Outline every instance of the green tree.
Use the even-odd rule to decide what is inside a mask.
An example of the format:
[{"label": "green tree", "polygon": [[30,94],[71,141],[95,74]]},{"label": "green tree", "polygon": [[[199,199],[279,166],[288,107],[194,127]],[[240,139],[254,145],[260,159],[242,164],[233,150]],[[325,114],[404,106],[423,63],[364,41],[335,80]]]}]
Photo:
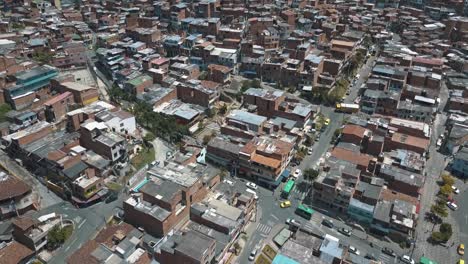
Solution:
[{"label": "green tree", "polygon": [[223,115],[226,114],[227,110],[227,104],[224,104],[220,107],[219,112],[222,116]]},{"label": "green tree", "polygon": [[71,226],[63,227],[65,228],[61,228],[58,226],[54,226],[51,231],[47,234],[48,244],[49,249],[54,249],[60,246],[61,245],[70,237],[73,230]]},{"label": "green tree", "polygon": [[447,209],[445,205],[445,203],[441,202],[443,203],[439,202],[442,200],[438,200],[435,204],[431,206],[431,212],[435,214],[440,217],[447,217],[448,213]]},{"label": "green tree", "polygon": [[439,231],[433,232],[431,235],[431,239],[435,242],[439,243],[448,241],[451,237],[453,233],[452,228],[452,226],[448,223],[442,223],[439,228]]},{"label": "green tree", "polygon": [[448,195],[452,194],[452,188],[451,186],[453,185],[444,184],[446,185],[443,185],[440,189],[440,193],[445,196],[450,196]]},{"label": "green tree", "polygon": [[53,56],[52,53],[51,53],[47,51],[40,51],[42,52],[37,52],[34,54],[33,55],[33,59],[41,64],[49,64],[52,60]]},{"label": "green tree", "polygon": [[153,142],[156,138],[156,136],[151,132],[147,132],[143,138],[144,142],[145,140],[145,145],[150,146],[151,146],[151,142]]},{"label": "green tree", "polygon": [[444,185],[449,185],[451,187],[453,184],[454,186],[455,181],[453,177],[449,174],[445,174],[443,175],[442,176],[442,180]]},{"label": "green tree", "polygon": [[255,79],[251,81],[251,86],[255,88],[260,88],[261,86],[261,81],[259,79]]},{"label": "green tree", "polygon": [[0,122],[3,122],[7,120],[6,115],[8,112],[12,110],[10,105],[8,104],[1,104],[0,107]]},{"label": "green tree", "polygon": [[245,92],[245,91],[251,87],[252,87],[252,82],[249,80],[244,80],[242,83],[241,89],[241,93]]},{"label": "green tree", "polygon": [[305,170],[304,170],[303,174],[305,179],[309,180],[307,181],[312,181],[316,179],[318,177],[319,173],[319,171],[315,169],[309,168]]}]

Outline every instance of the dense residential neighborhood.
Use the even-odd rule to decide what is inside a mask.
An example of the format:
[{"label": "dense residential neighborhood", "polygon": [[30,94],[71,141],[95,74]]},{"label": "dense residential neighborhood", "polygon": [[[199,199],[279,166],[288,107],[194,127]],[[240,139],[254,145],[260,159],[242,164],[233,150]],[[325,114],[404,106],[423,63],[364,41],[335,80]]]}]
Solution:
[{"label": "dense residential neighborhood", "polygon": [[11,264],[100,264],[126,263],[149,264],[325,264],[464,263],[464,252],[468,239],[468,188],[465,183],[468,177],[468,0],[303,0],[275,1],[200,0],[196,1],[136,0],[0,0],[0,263]]}]

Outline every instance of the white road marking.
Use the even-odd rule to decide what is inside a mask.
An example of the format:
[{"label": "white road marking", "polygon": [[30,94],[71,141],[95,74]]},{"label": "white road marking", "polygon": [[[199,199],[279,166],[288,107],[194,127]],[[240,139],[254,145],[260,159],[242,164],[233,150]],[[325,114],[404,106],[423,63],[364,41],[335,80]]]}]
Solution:
[{"label": "white road marking", "polygon": [[84,221],[79,224],[78,228],[79,230],[82,226],[87,220],[86,218]]},{"label": "white road marking", "polygon": [[279,221],[279,218],[274,215],[271,215],[271,217],[278,221]]}]

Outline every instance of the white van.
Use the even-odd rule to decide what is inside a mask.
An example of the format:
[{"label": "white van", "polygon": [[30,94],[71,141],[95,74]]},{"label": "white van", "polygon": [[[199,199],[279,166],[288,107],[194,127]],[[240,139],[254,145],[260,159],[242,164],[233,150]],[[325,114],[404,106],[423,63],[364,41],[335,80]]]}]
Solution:
[{"label": "white van", "polygon": [[246,192],[248,192],[254,195],[254,199],[257,200],[258,200],[258,196],[257,196],[256,192],[248,188],[247,187]]}]

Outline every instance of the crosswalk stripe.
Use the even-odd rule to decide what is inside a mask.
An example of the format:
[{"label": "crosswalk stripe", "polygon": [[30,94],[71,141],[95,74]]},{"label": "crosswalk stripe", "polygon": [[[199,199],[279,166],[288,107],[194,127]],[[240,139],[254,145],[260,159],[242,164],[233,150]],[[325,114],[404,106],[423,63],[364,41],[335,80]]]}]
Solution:
[{"label": "crosswalk stripe", "polygon": [[260,224],[257,226],[257,230],[263,233],[268,234],[271,230],[271,226],[266,225],[262,224]]}]

